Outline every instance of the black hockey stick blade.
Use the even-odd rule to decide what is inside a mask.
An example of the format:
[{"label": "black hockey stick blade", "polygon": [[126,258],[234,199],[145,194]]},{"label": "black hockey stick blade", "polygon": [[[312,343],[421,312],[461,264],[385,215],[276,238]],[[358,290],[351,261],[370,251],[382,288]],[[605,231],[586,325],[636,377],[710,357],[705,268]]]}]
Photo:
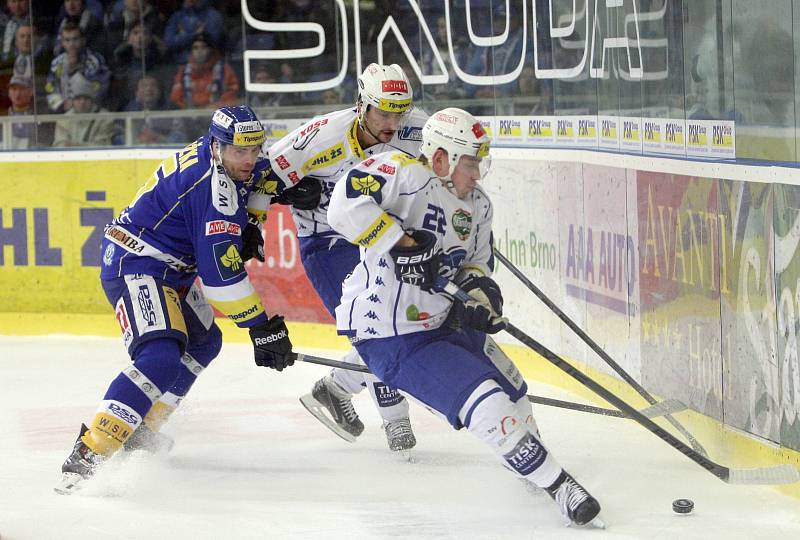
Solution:
[{"label": "black hockey stick blade", "polygon": [[[649,404],[653,405],[657,403],[656,399],[616,362],[588,335],[532,282],[501,253],[496,248],[493,253],[499,261],[530,290],[560,319],[597,354],[608,365],[626,382],[638,392]],[[682,425],[669,414],[665,414],[664,418],[689,442],[694,450],[705,456],[709,455],[697,439]]]},{"label": "black hockey stick blade", "polygon": [[[545,397],[532,395],[528,395],[528,399],[533,403],[549,406],[573,410],[606,416],[622,418],[629,418],[626,414],[618,410],[594,406],[586,404],[582,404]],[[673,413],[682,411],[687,409],[686,405],[680,401],[669,399],[638,411],[648,418],[653,418]]]},{"label": "black hockey stick blade", "polygon": [[[764,485],[787,484],[800,481],[800,470],[793,466],[787,464],[762,468],[744,469],[733,469],[716,463],[693,449],[662,428],[619,397],[573,366],[568,362],[508,322],[505,331],[560,369],[634,420],[690,459],[723,481],[734,484],[760,484]],[[471,300],[470,296],[451,282],[442,278],[437,285],[445,292],[462,302]]]}]

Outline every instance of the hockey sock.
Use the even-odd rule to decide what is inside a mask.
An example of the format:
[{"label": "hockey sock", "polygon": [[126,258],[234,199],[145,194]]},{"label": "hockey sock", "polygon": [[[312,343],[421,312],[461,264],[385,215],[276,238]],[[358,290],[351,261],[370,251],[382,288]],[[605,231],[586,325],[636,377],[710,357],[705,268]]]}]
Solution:
[{"label": "hockey sock", "polygon": [[161,388],[170,388],[179,374],[180,362],[180,351],[177,341],[170,339],[157,339],[143,344],[137,352],[134,363],[122,371],[111,383],[93,419],[89,424],[89,429],[82,437],[83,442],[94,452],[108,457],[117,451],[134,431],[151,408],[162,396]]},{"label": "hockey sock", "polygon": [[[365,378],[363,373],[354,371],[335,368],[330,373],[332,379],[344,391],[349,394],[357,394],[364,388]],[[365,365],[355,348],[351,348],[348,352],[342,359],[343,362],[359,365]]]},{"label": "hockey sock", "polygon": [[530,408],[526,408],[512,402],[509,397],[495,381],[489,380],[483,382],[473,391],[460,410],[459,419],[470,432],[488,444],[509,470],[540,487],[547,487],[553,484],[562,470],[558,463],[535,434],[535,425],[527,421]]},{"label": "hockey sock", "polygon": [[387,385],[371,374],[364,374],[364,381],[381,417],[385,423],[409,417],[409,402],[400,394],[398,390]]}]

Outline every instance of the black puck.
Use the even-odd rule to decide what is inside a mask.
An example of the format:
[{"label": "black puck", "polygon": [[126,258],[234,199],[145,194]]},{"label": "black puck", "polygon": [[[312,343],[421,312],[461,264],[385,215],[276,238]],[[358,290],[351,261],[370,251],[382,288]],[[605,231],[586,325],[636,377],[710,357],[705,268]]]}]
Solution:
[{"label": "black puck", "polygon": [[677,499],[672,502],[672,508],[675,513],[686,514],[692,512],[694,505],[693,501],[688,499]]}]

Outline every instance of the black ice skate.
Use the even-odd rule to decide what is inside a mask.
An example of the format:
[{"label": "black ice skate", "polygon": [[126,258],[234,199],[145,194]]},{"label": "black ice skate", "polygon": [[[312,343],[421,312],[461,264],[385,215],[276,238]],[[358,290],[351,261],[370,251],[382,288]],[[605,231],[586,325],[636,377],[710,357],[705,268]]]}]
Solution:
[{"label": "black ice skate", "polygon": [[353,442],[363,432],[364,427],[353,407],[350,395],[328,376],[315,383],[311,393],[301,397],[300,401],[309,412],[335,433],[348,442]]},{"label": "black ice skate", "polygon": [[174,445],[174,440],[170,437],[159,432],[155,432],[143,423],[134,432],[125,442],[122,449],[127,452],[132,452],[138,450],[143,450],[152,454],[165,453],[169,452]]},{"label": "black ice skate", "polygon": [[64,494],[69,494],[79,489],[81,483],[91,477],[97,467],[104,459],[104,457],[95,453],[82,441],[82,437],[88,430],[86,425],[82,424],[80,433],[75,443],[73,450],[62,465],[62,480],[54,489],[57,493]]},{"label": "black ice skate", "polygon": [[[569,474],[562,470],[560,475],[554,484],[545,490],[558,504],[562,514],[573,524],[582,526],[594,521],[600,511],[600,503],[593,497],[576,481]],[[604,528],[603,523],[596,519],[598,527]]]},{"label": "black ice skate", "polygon": [[388,445],[391,451],[400,452],[407,451],[413,448],[416,444],[416,439],[412,430],[409,417],[397,420],[383,423],[383,428],[386,434]]}]

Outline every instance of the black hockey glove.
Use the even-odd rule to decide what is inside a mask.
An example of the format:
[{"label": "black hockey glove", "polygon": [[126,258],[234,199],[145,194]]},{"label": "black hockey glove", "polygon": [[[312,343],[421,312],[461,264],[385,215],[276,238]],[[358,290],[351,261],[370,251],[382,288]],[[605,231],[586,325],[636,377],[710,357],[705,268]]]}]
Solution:
[{"label": "black hockey glove", "polygon": [[261,262],[265,262],[264,249],[264,241],[262,231],[262,226],[258,219],[253,215],[249,214],[248,222],[245,227],[242,233],[242,237],[243,245],[241,253],[242,259],[245,262],[254,257]]},{"label": "black hockey glove", "polygon": [[251,327],[249,333],[254,348],[255,362],[257,366],[267,367],[281,371],[286,367],[293,365],[296,357],[292,350],[292,345],[288,336],[288,330],[282,316],[275,315],[264,324]]},{"label": "black hockey glove", "polygon": [[389,253],[395,263],[395,273],[398,280],[404,283],[418,286],[425,291],[430,291],[434,289],[438,275],[441,257],[441,251],[437,244],[437,237],[432,233],[425,230],[418,230],[407,233],[417,244],[409,247],[393,247]]},{"label": "black hockey glove", "polygon": [[490,334],[494,334],[506,328],[507,320],[501,316],[503,301],[501,292],[497,284],[490,278],[482,276],[470,276],[462,282],[461,288],[471,296],[474,300],[464,303],[456,301],[451,309],[450,317],[454,318],[463,327],[467,327]]},{"label": "black hockey glove", "polygon": [[503,299],[501,291],[496,282],[490,278],[485,276],[469,275],[460,285],[461,289],[468,293],[479,302],[492,309],[496,315],[502,316]]},{"label": "black hockey glove", "polygon": [[299,210],[313,210],[319,206],[322,189],[322,184],[320,179],[310,176],[306,176],[293,186],[271,200],[271,203],[290,205]]}]

